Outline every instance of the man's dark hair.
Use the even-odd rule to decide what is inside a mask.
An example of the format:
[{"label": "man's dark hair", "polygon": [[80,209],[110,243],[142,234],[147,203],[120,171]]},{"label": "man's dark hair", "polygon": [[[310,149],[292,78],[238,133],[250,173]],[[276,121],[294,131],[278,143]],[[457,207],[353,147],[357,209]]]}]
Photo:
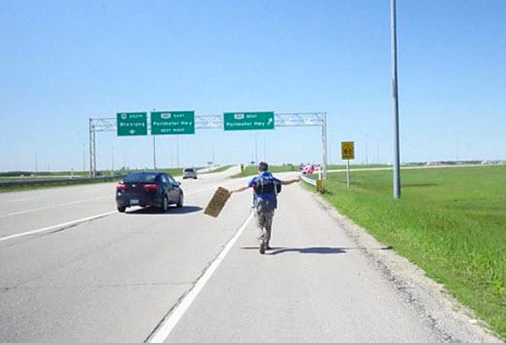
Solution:
[{"label": "man's dark hair", "polygon": [[269,170],[269,165],[265,162],[260,162],[258,166],[258,170],[261,172],[264,172]]}]

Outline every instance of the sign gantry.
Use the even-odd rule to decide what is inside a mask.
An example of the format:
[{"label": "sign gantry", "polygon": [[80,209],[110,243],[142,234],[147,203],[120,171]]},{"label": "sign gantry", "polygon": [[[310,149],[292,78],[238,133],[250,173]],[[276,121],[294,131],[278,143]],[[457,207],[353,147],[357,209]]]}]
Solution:
[{"label": "sign gantry", "polygon": [[197,129],[217,129],[227,131],[260,130],[272,130],[285,127],[321,127],[323,177],[327,177],[327,116],[325,112],[278,113],[270,112],[230,112],[219,115],[195,115],[195,111],[152,111],[148,122],[148,112],[135,112],[131,113],[123,112],[118,113],[116,118],[89,118],[90,175],[95,177],[97,172],[96,155],[96,132],[116,132],[118,136],[126,137],[131,136],[144,136],[150,133],[154,135],[172,135],[195,134]]}]

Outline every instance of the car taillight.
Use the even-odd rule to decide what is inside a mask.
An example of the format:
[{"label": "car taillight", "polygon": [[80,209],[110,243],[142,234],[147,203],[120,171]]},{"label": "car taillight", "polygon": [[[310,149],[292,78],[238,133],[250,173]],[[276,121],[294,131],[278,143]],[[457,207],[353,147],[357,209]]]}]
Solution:
[{"label": "car taillight", "polygon": [[146,190],[158,190],[159,188],[160,187],[156,184],[147,184],[143,186],[143,189]]},{"label": "car taillight", "polygon": [[117,190],[126,190],[127,188],[127,186],[123,184],[118,184],[116,187]]}]

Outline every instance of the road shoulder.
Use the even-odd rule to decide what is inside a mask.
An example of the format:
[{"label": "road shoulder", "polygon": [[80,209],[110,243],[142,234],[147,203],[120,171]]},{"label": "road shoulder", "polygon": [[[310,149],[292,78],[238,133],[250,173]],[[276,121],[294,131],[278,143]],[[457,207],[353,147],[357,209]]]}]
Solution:
[{"label": "road shoulder", "polygon": [[447,292],[443,285],[438,283],[427,276],[423,270],[392,250],[372,250],[371,248],[381,248],[385,247],[364,229],[357,225],[349,218],[340,214],[338,210],[318,195],[306,190],[311,194],[320,207],[326,211],[331,217],[362,250],[371,263],[377,267],[386,280],[390,281],[396,288],[416,310],[419,315],[431,324],[434,330],[444,339],[449,342],[494,343],[504,342],[493,333],[485,322],[477,319],[472,311],[461,304]]}]

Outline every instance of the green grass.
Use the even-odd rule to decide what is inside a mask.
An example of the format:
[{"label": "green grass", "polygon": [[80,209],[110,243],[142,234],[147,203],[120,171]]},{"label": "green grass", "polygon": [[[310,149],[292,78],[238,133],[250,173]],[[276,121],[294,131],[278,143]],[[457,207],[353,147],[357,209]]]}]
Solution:
[{"label": "green grass", "polygon": [[177,168],[175,169],[159,169],[156,171],[164,172],[169,174],[173,176],[173,177],[177,177],[182,175],[182,169],[177,169]]},{"label": "green grass", "polygon": [[[388,165],[376,164],[367,164],[369,165],[361,164],[350,164],[350,169],[360,169],[379,168],[384,168],[388,167]],[[328,165],[328,170],[335,170],[346,169],[346,165],[342,164],[344,165]]]},{"label": "green grass", "polygon": [[477,168],[409,170],[402,173],[403,195],[401,200],[393,201],[391,172],[357,172],[352,175],[352,188],[346,188],[345,173],[330,174],[326,186],[327,193],[323,196],[345,214],[366,229],[382,242],[392,247],[399,253],[426,271],[429,276],[442,283],[461,302],[470,307],[506,340],[506,166]]},{"label": "green grass", "polygon": [[[299,171],[299,167],[298,166],[290,165],[285,165],[281,166],[270,166],[268,170],[272,173],[277,173],[286,172]],[[243,172],[239,174],[233,176],[234,178],[238,178],[251,176],[258,175],[258,170],[257,166],[247,166]]]}]

